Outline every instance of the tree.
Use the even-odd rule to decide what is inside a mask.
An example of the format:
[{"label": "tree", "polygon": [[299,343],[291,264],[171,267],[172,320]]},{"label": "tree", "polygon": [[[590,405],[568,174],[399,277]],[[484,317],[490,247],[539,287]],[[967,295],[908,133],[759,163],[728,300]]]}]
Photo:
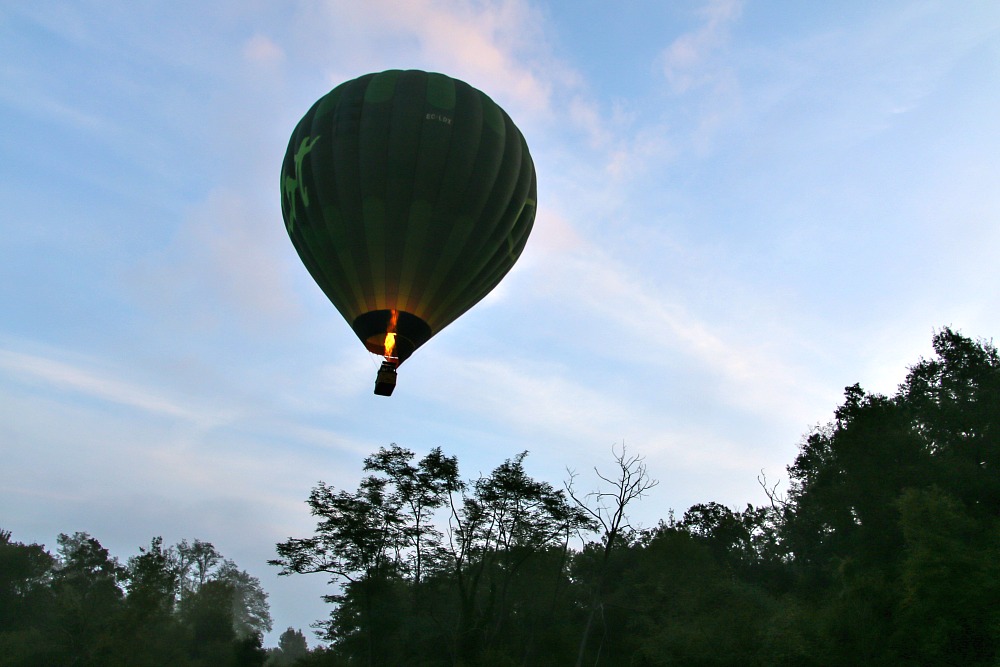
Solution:
[{"label": "tree", "polygon": [[401,528],[401,534],[410,555],[407,565],[418,588],[421,581],[426,557],[440,548],[442,535],[432,522],[434,511],[444,505],[452,492],[459,490],[463,485],[458,476],[457,458],[444,456],[440,448],[435,448],[415,466],[411,463],[415,453],[394,443],[388,449],[382,448],[375,454],[365,459],[363,470],[382,474],[380,481],[393,495],[391,502],[407,518]]},{"label": "tree", "polygon": [[52,574],[57,560],[39,544],[26,544],[14,541],[9,531],[0,530],[0,664],[9,665],[55,664],[61,657],[52,644],[51,637],[46,636],[52,630],[53,597],[51,588]]},{"label": "tree", "polygon": [[275,667],[285,667],[293,664],[300,659],[305,657],[309,654],[306,638],[300,630],[289,627],[279,637],[278,645],[275,649],[271,649],[267,665]]},{"label": "tree", "polygon": [[179,586],[178,595],[181,599],[190,592],[195,591],[208,581],[215,566],[222,560],[222,556],[210,542],[206,542],[196,539],[191,543],[184,539],[174,547],[179,575]]},{"label": "tree", "polygon": [[[546,562],[546,574],[532,573],[552,581],[565,577],[565,551],[569,534],[587,518],[568,503],[563,493],[530,478],[523,468],[524,453],[470,484],[460,482],[456,460],[436,450],[414,465],[414,453],[394,445],[366,459],[367,472],[356,492],[336,491],[322,482],[312,490],[308,503],[319,520],[313,538],[292,538],[276,546],[279,557],[270,562],[282,568],[282,574],[326,572],[341,591],[325,598],[337,605],[324,627],[325,635],[344,656],[356,656],[368,664],[396,664],[413,660],[415,649],[475,665],[489,651],[525,650],[519,640],[531,636],[535,629],[522,621],[535,613],[533,597],[516,586],[517,577]],[[447,507],[450,512],[446,538],[434,522],[434,510]],[[552,549],[561,549],[559,559],[546,558]]]},{"label": "tree", "polygon": [[291,538],[276,547],[279,557],[269,562],[282,568],[281,574],[324,572],[331,576],[331,582],[341,587],[341,593],[325,597],[337,605],[329,621],[323,624],[325,637],[343,648],[361,643],[356,649],[370,665],[385,662],[388,651],[405,650],[406,640],[401,634],[400,614],[387,612],[408,604],[400,586],[407,576],[413,576],[418,585],[423,578],[428,554],[439,553],[441,536],[430,520],[433,510],[445,504],[448,493],[459,486],[457,462],[435,449],[414,466],[414,452],[392,445],[367,458],[365,462],[366,470],[373,473],[364,477],[356,492],[338,491],[321,482],[311,491],[308,503],[318,521],[314,537],[301,539]]},{"label": "tree", "polygon": [[935,464],[934,483],[965,504],[969,512],[984,517],[1000,515],[1000,354],[990,342],[972,340],[946,328],[934,336],[933,342],[936,358],[922,360],[910,369],[900,393],[912,416],[914,427],[922,440],[924,448]]},{"label": "tree", "polygon": [[991,665],[1000,647],[1000,610],[995,602],[1000,599],[1000,565],[996,557],[1000,550],[1000,519],[994,518],[984,523],[975,510],[971,511],[960,501],[936,486],[923,489],[910,489],[902,494],[899,503],[906,547],[901,569],[902,599],[900,605],[900,621],[895,638],[900,654],[914,661],[935,664]]},{"label": "tree", "polygon": [[267,600],[268,596],[261,586],[259,579],[238,568],[233,561],[225,559],[211,580],[227,584],[231,591],[230,609],[233,628],[236,637],[240,639],[255,635],[262,635],[272,629],[272,621]]},{"label": "tree", "polygon": [[178,619],[186,632],[190,655],[196,664],[261,665],[267,657],[261,645],[263,633],[270,631],[272,624],[267,598],[257,578],[242,570],[231,560],[225,559],[211,543],[195,539],[190,545],[185,539],[174,550],[178,573],[183,573],[179,590]]},{"label": "tree", "polygon": [[237,639],[232,662],[233,667],[263,667],[267,659],[267,652],[263,647],[263,637],[258,633],[253,633]]},{"label": "tree", "polygon": [[166,663],[177,667],[262,665],[266,655],[261,645],[263,633],[272,627],[266,596],[257,579],[222,557],[209,543],[196,540],[195,552],[183,541],[181,553],[202,553],[201,567],[195,559],[188,559],[189,582],[180,598],[181,567],[177,548],[164,548],[161,537],[155,537],[123,566],[97,540],[86,533],[59,534],[57,558],[47,553],[42,545],[24,545],[13,541],[8,531],[0,531],[0,664],[4,667],[47,665],[157,667]]},{"label": "tree", "polygon": [[625,618],[616,619],[624,637],[617,642],[616,652],[609,655],[606,664],[734,666],[798,664],[802,662],[776,660],[767,640],[777,604],[765,591],[735,577],[707,540],[700,538],[679,524],[661,523],[657,528],[642,534],[630,551],[627,565],[613,583],[613,599],[619,604],[612,610]]},{"label": "tree", "polygon": [[45,550],[43,545],[14,542],[10,531],[0,530],[0,631],[6,631],[23,625],[35,615],[37,605],[43,604],[41,598],[46,597],[53,568],[56,562],[55,558]]},{"label": "tree", "polygon": [[70,536],[62,533],[58,537],[58,563],[54,571],[51,586],[54,596],[54,628],[59,631],[50,639],[64,651],[66,661],[79,665],[105,665],[112,653],[124,595],[120,585],[125,577],[125,570],[96,539],[84,532],[77,532]]},{"label": "tree", "polygon": [[173,612],[175,603],[175,594],[180,576],[179,569],[171,551],[163,549],[161,537],[155,537],[148,548],[140,548],[140,554],[129,559],[126,567],[125,578],[127,582],[127,606],[132,614],[141,619],[167,617]]},{"label": "tree", "polygon": [[625,509],[634,501],[641,498],[657,485],[658,481],[649,477],[643,458],[637,455],[628,455],[623,442],[620,451],[613,449],[616,471],[612,476],[606,476],[595,467],[595,474],[608,486],[604,489],[590,492],[581,498],[573,490],[574,473],[569,470],[570,478],[566,483],[567,492],[578,508],[591,518],[587,525],[598,525],[602,531],[599,560],[591,583],[587,617],[581,637],[576,662],[577,667],[583,664],[594,620],[603,605],[605,581],[610,560],[620,541],[628,537],[622,534],[632,530]]},{"label": "tree", "polygon": [[279,557],[269,562],[282,568],[281,574],[324,572],[331,575],[331,583],[343,586],[345,594],[325,596],[328,602],[340,603],[325,626],[325,638],[342,643],[352,638],[351,633],[343,634],[337,631],[344,612],[343,604],[348,596],[360,598],[359,617],[344,625],[357,627],[364,641],[367,664],[375,664],[374,624],[379,620],[375,613],[376,598],[383,582],[396,565],[392,555],[401,540],[400,525],[402,521],[397,506],[387,503],[383,484],[368,477],[356,492],[336,491],[321,481],[312,491],[308,501],[314,516],[320,517],[315,536],[310,538],[290,538],[276,547]]},{"label": "tree", "polygon": [[175,614],[179,573],[173,549],[163,549],[161,537],[152,538],[149,548],[140,547],[140,553],[128,559],[125,572],[126,592],[122,625],[120,629],[119,652],[121,662],[136,667],[152,667],[163,664],[181,665],[185,663],[184,639]]},{"label": "tree", "polygon": [[749,580],[765,581],[770,584],[776,583],[772,575],[780,566],[781,553],[777,538],[778,518],[776,510],[772,507],[758,507],[748,504],[743,511],[736,511],[715,502],[695,504],[688,509],[677,524],[677,528],[686,531],[708,546],[721,565],[733,574]]},{"label": "tree", "polygon": [[[894,397],[867,393],[857,385],[846,388],[844,404],[835,411],[835,421],[809,434],[789,472],[793,482],[779,532],[795,571],[802,577],[797,591],[815,612],[809,621],[829,664],[900,664],[914,658],[914,646],[961,658],[962,664],[992,664],[996,651],[997,627],[960,620],[994,618],[980,596],[968,595],[964,614],[952,615],[945,590],[964,590],[957,580],[952,588],[942,585],[962,571],[985,582],[994,547],[974,544],[971,535],[996,535],[996,517],[1000,508],[1000,356],[990,343],[973,341],[947,328],[933,337],[936,356],[913,366]],[[916,642],[906,624],[937,615],[948,618],[948,624],[927,622],[936,631]]]},{"label": "tree", "polygon": [[555,548],[563,553],[550,577],[565,577],[566,554],[570,533],[591,524],[584,512],[569,503],[564,492],[528,476],[524,468],[525,451],[472,483],[469,494],[463,495],[461,506],[452,505],[449,546],[455,582],[460,603],[455,646],[456,656],[467,664],[476,664],[482,652],[494,649],[501,637],[511,638],[514,607],[513,582],[527,565]]},{"label": "tree", "polygon": [[232,614],[233,586],[225,581],[209,580],[195,591],[185,596],[179,606],[179,618],[187,632],[190,656],[197,665],[222,665],[232,662],[235,644],[239,639],[235,631]]}]

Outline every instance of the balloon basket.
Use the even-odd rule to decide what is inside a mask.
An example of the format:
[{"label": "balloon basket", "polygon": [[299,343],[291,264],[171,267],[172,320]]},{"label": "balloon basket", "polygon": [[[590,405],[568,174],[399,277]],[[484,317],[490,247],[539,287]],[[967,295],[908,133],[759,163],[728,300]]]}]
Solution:
[{"label": "balloon basket", "polygon": [[382,396],[391,396],[396,384],[397,373],[395,363],[388,361],[383,361],[377,375],[375,385],[374,394]]}]

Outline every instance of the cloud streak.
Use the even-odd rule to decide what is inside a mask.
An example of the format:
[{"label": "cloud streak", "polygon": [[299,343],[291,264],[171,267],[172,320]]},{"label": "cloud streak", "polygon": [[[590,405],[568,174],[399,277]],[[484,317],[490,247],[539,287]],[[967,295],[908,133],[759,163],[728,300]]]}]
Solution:
[{"label": "cloud streak", "polygon": [[8,376],[32,383],[40,384],[60,392],[76,394],[121,406],[140,410],[151,414],[175,418],[205,426],[222,423],[230,420],[233,416],[195,409],[147,387],[122,380],[91,368],[85,368],[51,358],[0,348],[0,367]]},{"label": "cloud streak", "polygon": [[[829,398],[829,394],[802,377],[802,370],[790,367],[786,360],[795,344],[791,341],[771,345],[771,351],[726,335],[717,323],[702,318],[674,289],[652,285],[614,255],[558,224],[552,224],[553,229],[542,233],[538,251],[543,254],[532,258],[530,269],[537,274],[531,281],[545,285],[545,298],[577,313],[571,317],[574,322],[600,323],[597,330],[617,332],[615,346],[644,366],[655,366],[667,370],[675,367],[679,358],[695,366],[703,378],[715,377],[718,397],[733,405],[760,414],[787,412],[806,416]],[[604,343],[596,342],[605,355],[614,353]],[[761,385],[769,387],[767,393],[757,390]]]}]

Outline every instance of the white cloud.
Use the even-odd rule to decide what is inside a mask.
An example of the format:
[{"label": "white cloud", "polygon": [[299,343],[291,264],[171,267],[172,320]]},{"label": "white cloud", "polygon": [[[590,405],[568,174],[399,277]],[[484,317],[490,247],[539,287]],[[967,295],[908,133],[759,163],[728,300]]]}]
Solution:
[{"label": "white cloud", "polygon": [[256,34],[244,43],[243,54],[247,60],[254,63],[268,65],[280,62],[285,59],[285,53],[283,49],[270,38],[262,34]]},{"label": "white cloud", "polygon": [[343,0],[329,0],[321,13],[313,9],[301,17],[295,36],[296,44],[285,44],[285,51],[308,49],[314,54],[325,54],[330,86],[366,72],[389,68],[416,68],[439,71],[463,80],[487,93],[503,107],[528,137],[541,136],[555,128],[571,127],[584,134],[587,144],[604,149],[615,146],[617,131],[610,131],[622,121],[619,109],[604,110],[587,88],[584,76],[550,50],[548,17],[526,0],[406,0],[372,0],[363,4]]},{"label": "white cloud", "polygon": [[200,423],[210,423],[228,420],[227,416],[199,411],[145,387],[127,382],[100,372],[92,368],[88,369],[53,359],[0,348],[0,368],[9,374],[31,382],[41,383],[60,391],[66,391],[157,414]]},{"label": "white cloud", "polygon": [[330,62],[331,83],[335,84],[368,71],[391,68],[417,68],[440,71],[459,78],[485,91],[516,118],[523,113],[546,114],[550,106],[552,72],[560,69],[546,67],[545,42],[540,33],[542,22],[538,13],[524,0],[501,0],[490,2],[468,2],[464,0],[370,0],[362,4],[345,0],[330,0],[320,7],[314,6],[303,12],[296,33],[297,45],[289,44],[286,50],[307,48]]},{"label": "white cloud", "polygon": [[717,83],[720,78],[725,78],[724,71],[712,57],[725,46],[730,25],[738,19],[742,11],[743,0],[708,0],[700,13],[704,20],[703,25],[696,30],[686,33],[675,39],[663,53],[663,72],[676,93],[684,93],[696,87]]}]

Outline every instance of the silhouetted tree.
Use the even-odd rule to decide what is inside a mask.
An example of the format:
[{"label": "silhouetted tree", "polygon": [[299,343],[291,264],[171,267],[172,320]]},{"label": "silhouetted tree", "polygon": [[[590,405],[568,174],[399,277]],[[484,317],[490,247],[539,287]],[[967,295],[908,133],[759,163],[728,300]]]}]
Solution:
[{"label": "silhouetted tree", "polygon": [[129,559],[126,568],[127,592],[127,606],[131,614],[142,620],[146,618],[158,619],[170,616],[174,609],[176,591],[180,574],[177,566],[169,551],[163,549],[161,537],[155,537],[148,548],[140,548],[140,554]]},{"label": "silhouetted tree", "polygon": [[[554,549],[566,552],[570,533],[591,523],[582,510],[569,502],[564,492],[528,476],[522,464],[528,452],[522,452],[471,484],[469,492],[463,496],[461,506],[453,505],[449,542],[454,576],[460,601],[455,650],[459,660],[475,665],[483,653],[493,650],[504,635],[509,636],[517,602],[512,597],[513,583],[527,564]],[[565,555],[549,575],[558,579],[566,576]]]},{"label": "silhouetted tree", "polygon": [[29,665],[49,663],[54,665],[59,656],[47,632],[51,626],[54,600],[51,587],[52,573],[57,560],[39,544],[26,544],[14,541],[9,531],[0,530],[0,665]]},{"label": "silhouetted tree", "polygon": [[165,664],[183,664],[186,657],[183,634],[175,616],[175,596],[178,584],[179,573],[172,551],[162,547],[162,538],[158,537],[152,540],[148,548],[140,548],[140,553],[128,559],[125,576],[127,593],[125,598],[119,652],[121,663],[136,667],[153,666]]},{"label": "silhouetted tree", "polygon": [[356,492],[338,491],[321,482],[312,490],[308,503],[314,516],[319,518],[314,538],[292,538],[276,546],[279,558],[269,562],[282,568],[281,574],[323,572],[331,575],[331,582],[342,586],[342,592],[325,597],[337,605],[324,627],[324,637],[343,648],[360,644],[364,647],[360,652],[367,664],[383,664],[392,652],[404,650],[408,633],[397,610],[409,607],[413,598],[404,583],[411,576],[422,577],[427,558],[440,550],[440,533],[430,523],[430,512],[444,504],[448,493],[459,485],[456,461],[434,450],[414,466],[414,453],[392,444],[365,460],[366,469],[374,473],[363,478]]},{"label": "silhouetted tree", "polygon": [[[982,583],[990,579],[989,553],[997,546],[972,537],[996,535],[1000,529],[1000,482],[996,471],[1000,456],[1000,360],[994,347],[945,329],[934,336],[935,358],[914,365],[894,397],[866,393],[858,384],[848,388],[833,423],[810,434],[790,470],[792,485],[780,532],[793,566],[802,579],[798,589],[812,614],[803,619],[813,630],[817,647],[826,652],[828,664],[902,664],[918,658],[914,648],[921,646],[960,665],[992,664],[997,650],[998,626],[987,619],[995,618],[992,606],[982,606],[982,596],[969,594],[964,613],[955,613],[945,596],[934,599],[933,591],[966,590],[959,571]],[[916,639],[914,620],[929,620],[932,607],[948,618],[948,623],[930,623],[935,632]],[[995,591],[985,584],[977,590]]]},{"label": "silhouetted tree", "polygon": [[286,667],[292,665],[309,654],[306,638],[300,630],[289,627],[280,635],[277,647],[270,650],[267,662],[268,667]]},{"label": "silhouetted tree", "polygon": [[231,616],[234,632],[240,640],[253,635],[262,635],[272,629],[272,621],[267,600],[268,596],[261,586],[259,579],[242,570],[231,560],[225,559],[212,577],[211,581],[225,582],[230,588],[233,594],[230,600]]},{"label": "silhouetted tree", "polygon": [[156,537],[123,567],[96,539],[83,532],[59,536],[57,557],[50,556],[41,545],[25,545],[14,542],[8,532],[0,531],[0,667],[55,665],[125,667],[262,665],[266,654],[261,646],[263,632],[271,628],[266,596],[256,579],[226,560],[189,586],[184,597],[177,603],[181,575],[176,548],[163,548],[162,538]]},{"label": "silhouetted tree", "polygon": [[208,581],[216,565],[222,561],[222,557],[212,543],[196,539],[191,543],[184,539],[172,549],[179,574],[179,582],[178,597],[183,598],[187,593],[195,591]]},{"label": "silhouetted tree", "polygon": [[[313,489],[308,502],[314,515],[320,518],[313,538],[292,538],[276,546],[279,558],[270,562],[283,568],[282,573],[328,572],[342,590],[325,598],[337,605],[325,627],[325,637],[347,655],[360,655],[367,664],[394,664],[413,660],[414,647],[423,646],[443,660],[462,660],[471,665],[522,629],[527,637],[534,630],[520,623],[527,615],[524,599],[517,599],[516,579],[552,549],[562,550],[548,575],[553,581],[566,577],[565,552],[568,535],[587,518],[550,485],[530,479],[523,468],[524,453],[470,484],[459,482],[457,461],[435,450],[414,466],[413,453],[394,445],[366,459],[366,475],[356,492],[336,491],[322,483]],[[433,510],[446,507],[451,511],[446,540],[431,518]]]},{"label": "silhouetted tree", "polygon": [[[600,554],[596,569],[592,570],[592,578],[584,582],[590,589],[588,611],[579,646],[576,663],[577,667],[583,664],[594,621],[604,603],[604,589],[610,560],[621,540],[628,537],[623,534],[633,531],[626,514],[628,506],[645,495],[658,484],[657,480],[650,478],[643,458],[637,455],[628,455],[623,442],[620,451],[613,449],[615,468],[613,474],[605,475],[595,468],[595,474],[605,484],[604,488],[590,492],[581,498],[573,489],[574,472],[570,471],[570,479],[566,483],[567,491],[577,507],[590,517],[590,526],[599,526],[602,531]],[[596,653],[600,656],[600,647]]]},{"label": "silhouetted tree", "polygon": [[442,534],[433,523],[434,511],[446,504],[450,494],[464,487],[458,475],[457,458],[444,456],[439,447],[435,449],[413,466],[414,453],[393,443],[388,449],[382,448],[375,454],[365,459],[364,470],[375,473],[392,495],[391,502],[405,518],[400,530],[405,548],[405,556],[400,557],[401,565],[419,588],[426,560],[440,553]]},{"label": "silhouetted tree", "polygon": [[62,647],[66,660],[78,665],[101,665],[109,663],[112,653],[124,596],[120,585],[125,577],[125,570],[96,539],[84,532],[78,532],[70,536],[62,533],[58,537],[58,562],[54,571],[51,585],[54,595],[53,643]]},{"label": "silhouetted tree", "polygon": [[[637,530],[628,523],[626,508],[653,486],[641,458],[616,451],[616,472],[600,476],[604,486],[593,494],[577,495],[571,478],[564,493],[526,475],[523,452],[474,481],[460,482],[457,461],[436,451],[418,463],[411,451],[392,445],[365,459],[365,476],[356,492],[336,491],[320,483],[308,500],[318,522],[315,536],[277,545],[282,572],[327,572],[341,587],[325,598],[336,605],[323,629],[332,647],[315,649],[300,661],[305,665],[546,665],[550,664],[815,666],[952,664],[994,666],[1000,644],[1000,474],[1000,357],[990,343],[974,342],[946,328],[934,336],[935,357],[915,364],[894,396],[867,393],[859,385],[849,386],[832,422],[809,432],[789,470],[789,488],[783,496],[764,480],[770,505],[735,509],[710,501],[694,504],[676,521],[672,514],[654,530]],[[601,537],[572,553],[569,536],[597,529]]]}]

